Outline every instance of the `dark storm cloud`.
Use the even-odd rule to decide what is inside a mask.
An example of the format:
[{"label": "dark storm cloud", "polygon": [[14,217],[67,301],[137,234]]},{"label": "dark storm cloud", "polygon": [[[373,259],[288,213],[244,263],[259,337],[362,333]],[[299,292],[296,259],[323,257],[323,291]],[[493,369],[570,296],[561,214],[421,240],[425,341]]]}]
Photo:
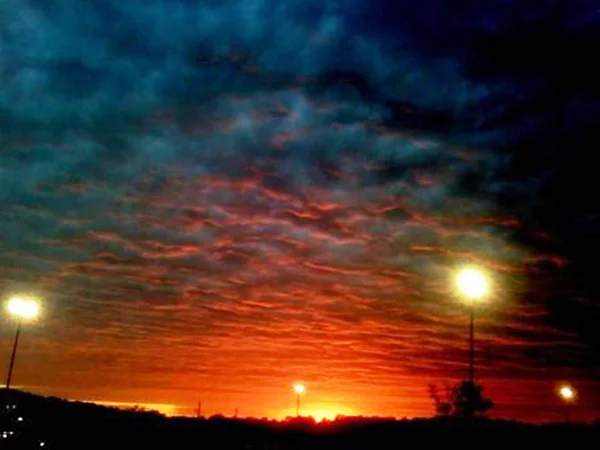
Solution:
[{"label": "dark storm cloud", "polygon": [[[567,88],[549,111],[536,98],[563,83],[547,76],[543,57],[529,65],[503,60],[504,39],[521,36],[526,49],[530,35],[519,35],[521,28],[545,24],[558,3],[540,9],[500,0],[459,13],[439,2],[399,2],[165,1],[5,1],[0,4],[0,177],[0,278],[6,291],[28,286],[43,293],[52,303],[39,352],[60,352],[59,362],[72,369],[69,375],[54,375],[57,384],[69,386],[104,375],[122,389],[130,382],[118,373],[129,373],[142,385],[191,389],[226,375],[236,390],[250,381],[268,385],[284,384],[299,374],[360,392],[371,384],[413,392],[416,376],[461,376],[464,317],[448,287],[451,270],[464,262],[477,262],[496,274],[496,298],[481,323],[486,377],[540,377],[537,367],[565,367],[578,359],[586,370],[594,370],[596,336],[585,322],[582,335],[574,332],[575,309],[598,315],[585,288],[589,251],[571,232],[593,233],[595,203],[574,202],[558,191],[579,167],[548,130],[562,105],[576,112],[568,123],[574,140],[597,106],[596,99]],[[568,26],[576,30],[590,25],[594,10],[585,4],[568,9]],[[592,173],[567,191],[588,198],[583,185]],[[581,269],[553,289],[551,283],[574,267]],[[285,367],[274,368],[283,354],[292,354]],[[561,297],[568,287],[575,292],[567,305]],[[326,362],[314,367],[314,351]]]}]

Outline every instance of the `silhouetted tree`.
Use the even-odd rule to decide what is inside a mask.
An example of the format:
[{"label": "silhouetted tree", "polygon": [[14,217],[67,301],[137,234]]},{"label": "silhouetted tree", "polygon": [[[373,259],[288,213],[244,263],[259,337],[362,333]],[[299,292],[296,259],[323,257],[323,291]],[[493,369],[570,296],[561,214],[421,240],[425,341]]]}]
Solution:
[{"label": "silhouetted tree", "polygon": [[429,384],[429,394],[430,398],[434,401],[434,405],[437,416],[441,416],[444,417],[448,416],[452,413],[453,407],[450,395],[450,391],[448,388],[444,398],[440,395],[438,387],[433,384]]},{"label": "silhouetted tree", "polygon": [[139,405],[135,404],[137,405],[134,405],[125,409],[126,411],[133,412],[145,412],[149,411],[143,406]]},{"label": "silhouetted tree", "polygon": [[483,387],[470,381],[463,381],[452,389],[451,393],[452,407],[452,416],[471,418],[479,414],[483,414],[493,407],[493,403],[491,399],[482,397]]},{"label": "silhouetted tree", "polygon": [[446,388],[446,392],[443,396],[436,385],[432,384],[429,385],[429,395],[434,402],[435,411],[437,416],[445,417],[449,416],[469,418],[479,415],[485,414],[493,405],[492,399],[484,398],[482,393],[483,387],[469,381],[463,381],[455,386]]}]

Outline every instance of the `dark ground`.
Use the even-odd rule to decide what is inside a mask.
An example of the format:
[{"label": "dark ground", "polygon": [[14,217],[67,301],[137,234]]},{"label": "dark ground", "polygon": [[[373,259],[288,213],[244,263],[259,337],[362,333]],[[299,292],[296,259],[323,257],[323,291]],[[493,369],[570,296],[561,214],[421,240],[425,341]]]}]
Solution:
[{"label": "dark ground", "polygon": [[293,419],[283,422],[215,417],[205,419],[167,418],[157,413],[126,411],[84,403],[70,402],[56,398],[46,398],[12,390],[1,390],[0,398],[0,449],[29,449],[33,448],[72,449],[134,449],[153,448],[176,449],[305,450],[345,449],[343,450],[433,447],[495,447],[499,444],[533,448],[548,446],[554,448],[595,448],[600,437],[600,422],[593,425],[571,424],[533,425],[514,422],[480,419],[472,422],[455,419],[431,419],[404,421],[384,418],[344,418],[316,425],[311,419]]}]

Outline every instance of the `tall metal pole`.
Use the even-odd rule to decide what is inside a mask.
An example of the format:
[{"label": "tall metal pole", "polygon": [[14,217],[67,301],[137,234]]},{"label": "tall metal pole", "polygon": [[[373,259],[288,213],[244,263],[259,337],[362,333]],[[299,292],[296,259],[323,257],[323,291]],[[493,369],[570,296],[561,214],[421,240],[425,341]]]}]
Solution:
[{"label": "tall metal pole", "polygon": [[297,393],[297,398],[296,413],[297,417],[300,417],[300,393]]},{"label": "tall metal pole", "polygon": [[15,361],[18,344],[20,333],[22,322],[23,321],[19,320],[16,332],[13,348],[10,362],[8,374],[6,384],[6,388],[9,389],[10,387],[13,369]]},{"label": "tall metal pole", "polygon": [[475,362],[474,339],[474,306],[472,303],[470,310],[470,337],[469,341],[470,349],[469,378],[470,384],[474,384],[475,378]]}]

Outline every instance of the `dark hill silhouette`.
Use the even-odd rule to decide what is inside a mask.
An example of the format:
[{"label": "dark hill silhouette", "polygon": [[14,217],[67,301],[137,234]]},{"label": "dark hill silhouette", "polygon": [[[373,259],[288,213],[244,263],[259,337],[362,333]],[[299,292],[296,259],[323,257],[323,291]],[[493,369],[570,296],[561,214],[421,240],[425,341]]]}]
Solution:
[{"label": "dark hill silhouette", "polygon": [[263,419],[232,419],[219,416],[198,419],[184,418],[169,418],[155,412],[123,410],[91,404],[43,397],[14,390],[0,390],[0,446],[1,450],[38,448],[67,449],[181,449],[198,448],[203,449],[276,450],[346,450],[398,448],[419,445],[477,442],[481,444],[519,442],[523,439],[533,440],[537,446],[564,441],[576,449],[586,442],[595,442],[600,436],[600,424],[590,425],[561,424],[538,426],[514,422],[483,419],[469,420],[445,418],[410,420],[396,420],[392,418],[340,417],[335,420],[316,423],[312,418],[288,419],[281,422]]}]

